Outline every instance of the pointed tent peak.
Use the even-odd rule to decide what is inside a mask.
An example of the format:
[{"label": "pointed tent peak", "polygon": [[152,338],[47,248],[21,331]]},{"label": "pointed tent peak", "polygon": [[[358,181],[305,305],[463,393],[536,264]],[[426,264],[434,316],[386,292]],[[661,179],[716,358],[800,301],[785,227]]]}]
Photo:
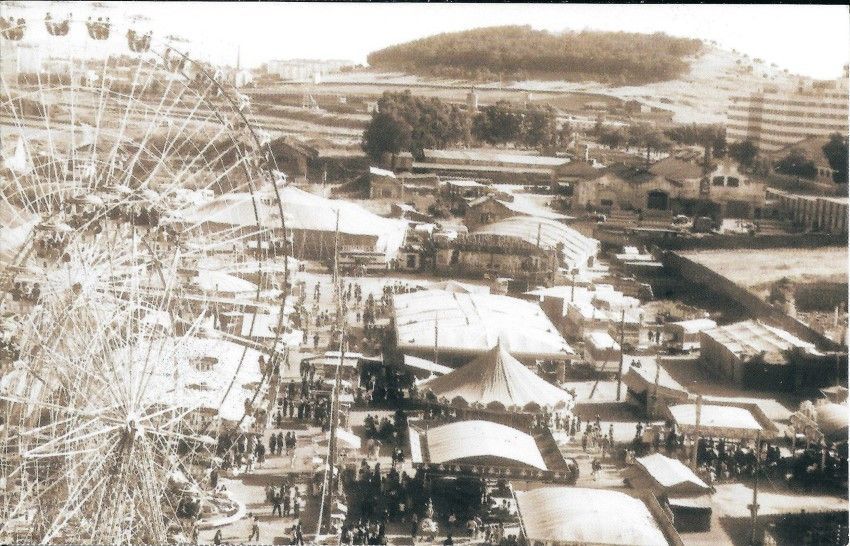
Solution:
[{"label": "pointed tent peak", "polygon": [[510,354],[510,344],[507,337],[504,333],[500,332],[497,337],[496,343],[494,347],[495,350],[503,351]]}]

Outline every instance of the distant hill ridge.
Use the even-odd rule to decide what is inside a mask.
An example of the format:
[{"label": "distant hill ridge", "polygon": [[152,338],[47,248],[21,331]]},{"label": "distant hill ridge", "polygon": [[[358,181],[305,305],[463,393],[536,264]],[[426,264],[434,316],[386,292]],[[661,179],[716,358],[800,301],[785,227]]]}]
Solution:
[{"label": "distant hill ridge", "polygon": [[648,34],[620,32],[587,31],[555,33],[533,29],[529,26],[500,26],[440,34],[378,50],[366,57],[371,67],[388,70],[399,70],[413,74],[490,81],[501,78],[520,80],[532,78],[574,81],[596,81],[613,85],[635,85],[676,79],[690,68],[687,58],[700,52],[703,46],[701,40],[673,37],[662,33]]}]

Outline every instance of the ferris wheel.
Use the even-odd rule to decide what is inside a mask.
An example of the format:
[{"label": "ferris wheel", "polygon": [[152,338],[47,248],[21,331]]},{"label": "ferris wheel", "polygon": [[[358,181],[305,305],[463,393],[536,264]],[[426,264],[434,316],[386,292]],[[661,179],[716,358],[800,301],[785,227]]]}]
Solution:
[{"label": "ferris wheel", "polygon": [[215,68],[191,59],[183,43],[157,38],[139,17],[123,22],[97,11],[82,17],[54,10],[35,18],[15,5],[4,5],[0,18],[0,48],[17,66],[0,71],[0,400],[0,542],[57,543],[185,543],[200,515],[226,509],[227,499],[211,490],[204,476],[228,432],[257,419],[253,401],[267,382],[257,356],[273,359],[287,330],[288,245],[277,177],[263,143],[253,131],[232,88]]}]

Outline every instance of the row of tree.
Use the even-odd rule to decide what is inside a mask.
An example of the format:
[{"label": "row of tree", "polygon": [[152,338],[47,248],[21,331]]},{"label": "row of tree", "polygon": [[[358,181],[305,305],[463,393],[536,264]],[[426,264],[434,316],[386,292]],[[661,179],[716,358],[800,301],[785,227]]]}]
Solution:
[{"label": "row of tree", "polygon": [[409,150],[417,159],[421,159],[425,148],[440,149],[455,145],[467,145],[476,142],[498,145],[512,143],[526,147],[538,148],[560,144],[568,137],[569,128],[559,129],[555,111],[551,107],[531,104],[520,107],[505,101],[482,107],[479,112],[472,114],[454,105],[447,104],[436,98],[424,99],[406,91],[401,93],[385,92],[378,102],[378,106],[363,134],[362,147],[372,159],[379,160],[384,152],[396,153]]},{"label": "row of tree", "polygon": [[592,31],[553,33],[533,29],[529,26],[490,27],[437,35],[390,47],[371,53],[367,59],[371,67],[447,77],[493,80],[495,76],[515,79],[537,77],[575,81],[592,80],[621,85],[636,84],[674,79],[689,67],[686,57],[698,53],[703,45],[699,40],[673,37],[660,33],[650,34]]}]

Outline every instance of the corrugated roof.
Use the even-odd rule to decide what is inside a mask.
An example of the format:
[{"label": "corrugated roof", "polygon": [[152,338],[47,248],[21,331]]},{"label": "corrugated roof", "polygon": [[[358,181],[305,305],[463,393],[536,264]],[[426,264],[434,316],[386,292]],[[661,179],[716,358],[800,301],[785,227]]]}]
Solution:
[{"label": "corrugated roof", "polygon": [[506,459],[527,465],[544,471],[548,470],[541,454],[533,437],[519,430],[494,422],[479,420],[470,420],[451,423],[428,429],[424,434],[428,453],[428,462],[437,464],[451,462],[469,458],[488,457]]},{"label": "corrugated roof", "polygon": [[669,544],[666,537],[648,508],[641,500],[617,491],[569,487],[542,487],[534,490],[515,493],[526,538],[532,543],[587,544],[634,546],[660,546]]},{"label": "corrugated roof", "polygon": [[546,156],[527,155],[517,154],[510,154],[478,150],[445,150],[425,149],[423,152],[424,157],[430,161],[448,160],[478,162],[506,163],[518,165],[527,165],[555,167],[569,163],[571,159]]},{"label": "corrugated roof", "polygon": [[768,356],[768,360],[772,362],[785,362],[783,352],[796,347],[815,353],[814,344],[806,342],[783,330],[765,324],[758,321],[748,320],[703,331],[703,334],[723,345],[732,352],[742,357],[750,357],[764,353]]}]

